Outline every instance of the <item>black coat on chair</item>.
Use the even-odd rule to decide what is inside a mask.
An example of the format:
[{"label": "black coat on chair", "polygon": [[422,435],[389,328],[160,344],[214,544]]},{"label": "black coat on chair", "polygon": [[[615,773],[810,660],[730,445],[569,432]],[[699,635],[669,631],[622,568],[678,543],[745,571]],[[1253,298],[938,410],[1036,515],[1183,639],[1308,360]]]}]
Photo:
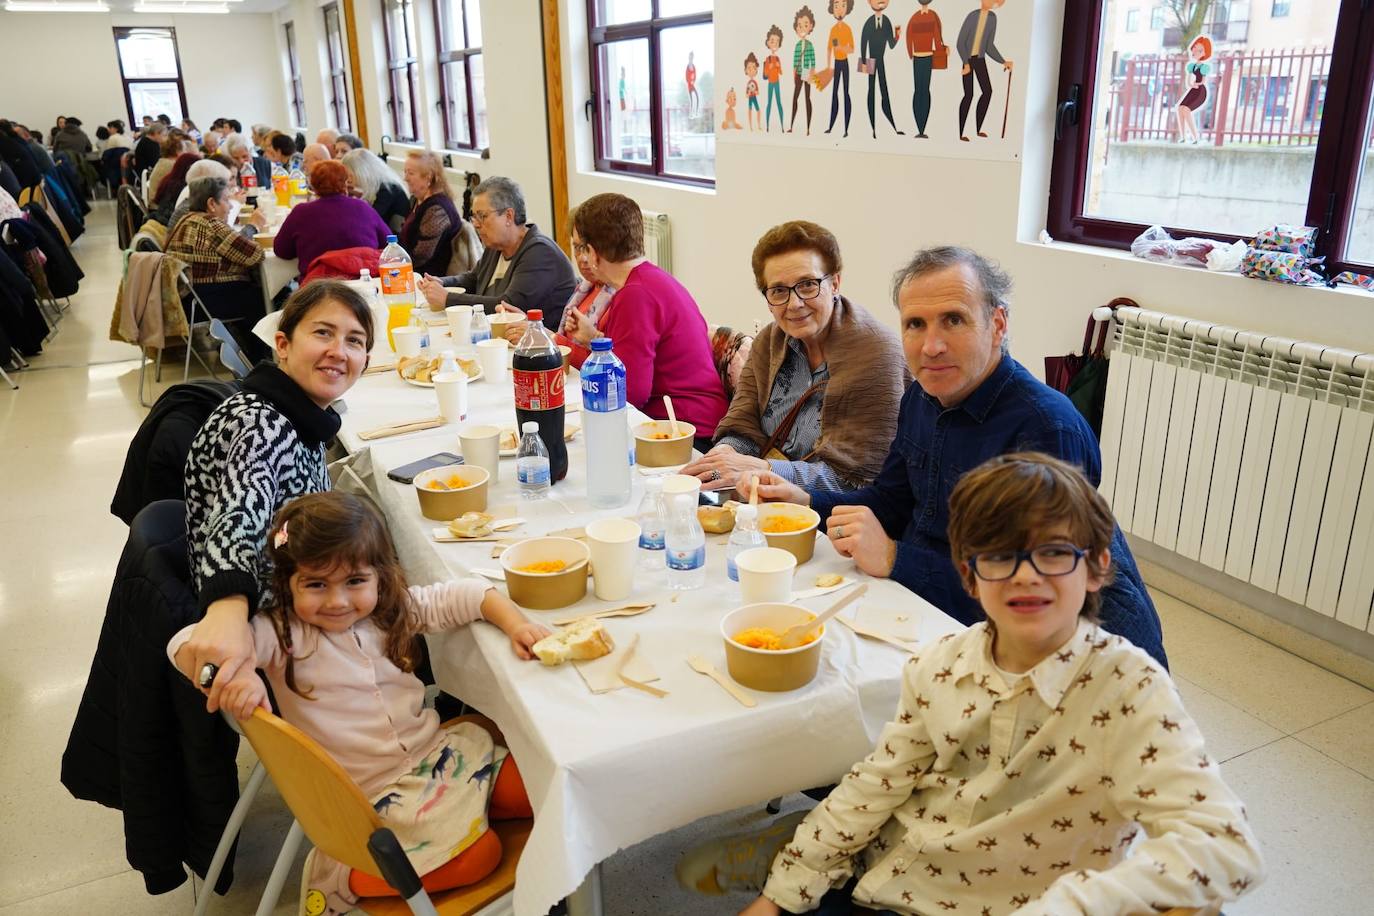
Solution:
[{"label": "black coat on chair", "polygon": [[[238,797],[237,735],[219,715],[207,714],[204,697],[169,663],[165,647],[176,631],[198,619],[196,597],[190,585],[184,502],[169,499],[151,504],[135,517],[117,570],[90,674],[62,760],[61,781],[75,797],[123,810],[126,855],[131,866],[142,873],[149,894],[166,893],[186,881],[185,864],[203,876]],[[228,862],[215,891],[225,893],[232,881],[232,868]]]},{"label": "black coat on chair", "polygon": [[30,203],[23,208],[29,217],[29,224],[37,238],[38,245],[46,258],[45,269],[49,287],[55,297],[69,297],[77,292],[80,280],[84,278],[84,274],[63,239],[60,232],[42,207],[35,203]]}]

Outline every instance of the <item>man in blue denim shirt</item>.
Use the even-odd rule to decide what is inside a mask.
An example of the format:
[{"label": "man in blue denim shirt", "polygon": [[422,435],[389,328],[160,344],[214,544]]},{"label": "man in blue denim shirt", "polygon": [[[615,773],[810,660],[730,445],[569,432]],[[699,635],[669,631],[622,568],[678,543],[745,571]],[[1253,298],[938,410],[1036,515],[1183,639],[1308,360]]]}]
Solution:
[{"label": "man in blue denim shirt", "polygon": [[[1044,452],[1078,466],[1095,487],[1100,482],[1101,462],[1097,441],[1083,417],[1065,396],[1041,383],[1006,353],[1008,276],[971,249],[944,247],[920,251],[896,276],[893,295],[901,314],[901,334],[906,360],[917,381],[902,398],[896,436],[879,477],[868,487],[852,492],[805,491],[770,474],[761,496],[810,505],[820,514],[834,547],[869,575],[892,578],[967,625],[982,619],[978,603],[965,591],[950,554],[947,536],[948,498],[960,476],[990,458],[1019,450]],[[1116,579],[1102,591],[1101,618],[1104,628],[1127,639],[1167,666],[1159,620],[1119,526],[1110,545]]]}]

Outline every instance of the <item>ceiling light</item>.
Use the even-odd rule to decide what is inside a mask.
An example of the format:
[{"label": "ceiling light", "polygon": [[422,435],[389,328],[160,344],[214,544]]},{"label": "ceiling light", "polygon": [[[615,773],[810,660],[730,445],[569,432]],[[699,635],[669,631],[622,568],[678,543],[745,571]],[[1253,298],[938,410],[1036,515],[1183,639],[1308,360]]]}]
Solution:
[{"label": "ceiling light", "polygon": [[229,10],[224,0],[216,0],[216,2],[200,2],[194,0],[190,2],[146,2],[136,3],[131,10],[135,13],[158,14],[227,14]]},{"label": "ceiling light", "polygon": [[17,12],[45,12],[49,13],[64,12],[109,12],[109,6],[101,0],[90,0],[90,2],[41,2],[41,0],[8,0],[4,7],[6,11]]}]

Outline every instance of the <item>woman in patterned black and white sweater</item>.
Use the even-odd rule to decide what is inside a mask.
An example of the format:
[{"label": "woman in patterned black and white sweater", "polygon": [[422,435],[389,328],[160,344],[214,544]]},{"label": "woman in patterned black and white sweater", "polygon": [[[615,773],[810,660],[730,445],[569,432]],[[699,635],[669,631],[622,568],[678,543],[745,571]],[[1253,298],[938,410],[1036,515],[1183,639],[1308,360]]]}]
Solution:
[{"label": "woman in patterned black and white sweater", "polygon": [[321,280],[300,289],[285,305],[275,338],[276,365],[260,364],[245,379],[242,392],[228,399],[212,413],[193,440],[186,467],[186,501],[189,559],[200,610],[205,615],[191,642],[196,672],[207,662],[220,667],[209,696],[209,710],[216,710],[222,688],[238,677],[255,677],[251,660],[255,649],[247,619],[261,604],[270,575],[264,543],[274,514],[287,502],[300,495],[329,490],[324,444],[337,433],[341,420],[330,405],[352,387],[365,368],[374,333],[371,311],[363,298],[345,283]]}]

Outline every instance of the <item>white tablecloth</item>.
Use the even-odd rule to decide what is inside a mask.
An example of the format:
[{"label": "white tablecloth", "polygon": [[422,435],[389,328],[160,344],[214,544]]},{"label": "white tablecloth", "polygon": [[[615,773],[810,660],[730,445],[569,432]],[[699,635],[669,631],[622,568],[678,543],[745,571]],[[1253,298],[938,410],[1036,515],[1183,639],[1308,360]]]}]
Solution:
[{"label": "white tablecloth", "polygon": [[[709,536],[707,586],[690,592],[668,592],[665,572],[637,572],[633,600],[655,600],[659,606],[639,617],[606,621],[617,641],[640,635],[639,652],[650,660],[669,696],[660,700],[629,689],[593,696],[570,665],[552,669],[516,659],[504,635],[480,624],[428,638],[438,685],[496,720],[519,764],[536,812],[535,826],[517,873],[514,905],[517,916],[539,915],[576,889],[593,867],[622,848],[700,818],[809,787],[832,783],[871,748],[882,726],[896,711],[903,651],[859,638],[845,627],[830,627],[818,678],[806,688],[783,694],[754,693],[759,706],[748,710],[686,664],[687,656],[699,653],[726,671],[719,621],[740,599],[724,573],[724,537]],[[459,451],[456,425],[370,444],[375,489],[412,582],[425,583],[500,565],[490,557],[491,544],[438,544],[429,536],[436,523],[421,516],[413,489],[386,479],[386,470],[439,451]],[[569,477],[553,489],[560,502],[519,503],[512,459],[503,460],[501,480],[491,490],[490,505],[516,505],[527,523],[518,533],[533,536],[606,516],[631,515],[642,493],[643,477],[636,472],[631,505],[614,510],[590,511],[585,498],[585,461],[581,435],[571,444]],[[435,395],[389,374],[365,378],[349,393],[341,440],[353,451],[365,446],[355,433],[384,423],[436,415]],[[961,629],[959,624],[894,582],[873,579],[856,613],[894,607],[916,621],[922,641]],[[515,425],[510,376],[499,386],[480,380],[469,387],[472,422]],[[822,572],[856,572],[822,537],[813,560],[798,571],[797,588],[805,588]],[[536,620],[610,606],[589,593],[582,604],[554,612],[528,612]],[[829,596],[804,602],[814,610],[824,609]]]},{"label": "white tablecloth", "polygon": [[299,270],[298,259],[279,258],[270,249],[265,251],[265,256],[260,265],[262,287],[265,303],[265,310],[270,313],[273,308],[273,298],[296,278]]}]

